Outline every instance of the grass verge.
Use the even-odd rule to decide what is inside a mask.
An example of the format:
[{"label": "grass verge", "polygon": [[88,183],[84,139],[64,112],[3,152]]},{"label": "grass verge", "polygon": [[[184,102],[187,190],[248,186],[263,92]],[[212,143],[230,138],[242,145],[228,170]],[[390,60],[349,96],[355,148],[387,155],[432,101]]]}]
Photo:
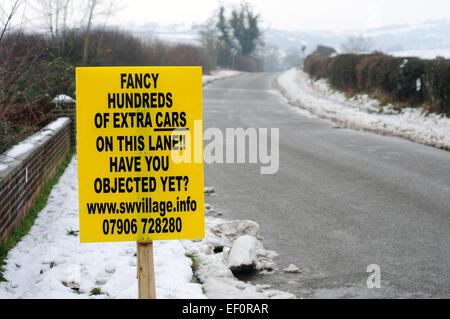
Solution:
[{"label": "grass verge", "polygon": [[54,176],[47,181],[40,193],[34,200],[27,215],[23,217],[19,225],[13,229],[10,235],[0,242],[0,282],[5,282],[4,271],[5,260],[9,251],[16,246],[17,243],[28,233],[40,211],[46,206],[49,195],[53,187],[57,182],[69,164],[75,152],[71,151],[59,166]]}]

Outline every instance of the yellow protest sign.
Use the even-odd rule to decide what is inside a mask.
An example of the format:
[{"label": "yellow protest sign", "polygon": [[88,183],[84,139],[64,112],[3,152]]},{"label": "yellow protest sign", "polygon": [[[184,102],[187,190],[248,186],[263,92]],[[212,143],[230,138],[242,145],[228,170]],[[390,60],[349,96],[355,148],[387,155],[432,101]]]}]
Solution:
[{"label": "yellow protest sign", "polygon": [[76,69],[78,172],[79,180],[79,213],[81,242],[137,241],[204,238],[204,198],[202,104],[202,68],[197,67],[83,67]]}]

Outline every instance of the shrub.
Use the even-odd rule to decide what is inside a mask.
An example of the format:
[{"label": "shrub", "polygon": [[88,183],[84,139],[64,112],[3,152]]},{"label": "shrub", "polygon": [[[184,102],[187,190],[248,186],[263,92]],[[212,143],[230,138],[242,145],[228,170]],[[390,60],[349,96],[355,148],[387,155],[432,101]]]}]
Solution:
[{"label": "shrub", "polygon": [[425,68],[425,75],[424,84],[427,97],[431,103],[430,111],[438,113],[445,113],[450,116],[450,60],[434,60],[426,63]]},{"label": "shrub", "polygon": [[396,58],[379,54],[365,56],[359,64],[357,68],[358,86],[358,91],[372,93],[375,91],[381,91],[389,95],[391,100],[395,102],[422,103],[423,99],[422,91],[417,89],[417,80],[422,79],[424,72],[424,62],[416,58]]},{"label": "shrub", "polygon": [[391,82],[393,87],[394,87],[392,91],[394,100],[397,101],[410,103],[414,104],[418,104],[423,102],[423,94],[422,89],[417,87],[417,80],[422,81],[424,74],[424,62],[419,59],[415,58],[409,58],[405,59],[399,59],[402,60],[400,67],[393,71],[390,77]]},{"label": "shrub", "polygon": [[343,54],[335,57],[330,63],[330,72],[329,79],[331,84],[335,87],[350,92],[358,90],[357,67],[358,63],[365,57],[364,55],[348,54]]},{"label": "shrub", "polygon": [[339,55],[333,58],[329,58],[310,55],[305,62],[305,71],[317,78],[328,78],[331,85],[348,93],[367,93],[404,105],[413,106],[428,103],[431,112],[450,114],[450,60],[439,60],[427,61],[412,57],[402,58],[394,57],[378,53],[360,55],[350,54]]},{"label": "shrub", "polygon": [[377,85],[371,81],[375,73],[375,67],[380,58],[380,54],[374,54],[372,55],[365,55],[361,60],[356,69],[357,79],[357,84],[358,90],[371,92],[377,89]]},{"label": "shrub", "polygon": [[329,69],[330,63],[332,60],[331,58],[320,56],[315,55],[311,55],[306,59],[305,60],[305,71],[312,75],[317,79],[322,78],[327,78],[329,73]]},{"label": "shrub", "polygon": [[211,71],[213,62],[209,57],[206,52],[206,50],[200,47],[186,44],[179,44],[181,45],[170,46],[167,52],[166,56],[165,63],[169,65],[180,66],[202,66],[205,73],[209,73]]},{"label": "shrub", "polygon": [[0,55],[0,151],[4,151],[14,144],[48,123],[54,117],[48,102],[57,94],[72,94],[74,90],[74,68],[62,59],[54,56],[48,42],[43,36],[34,34],[29,35],[20,32],[8,34],[2,41]]}]

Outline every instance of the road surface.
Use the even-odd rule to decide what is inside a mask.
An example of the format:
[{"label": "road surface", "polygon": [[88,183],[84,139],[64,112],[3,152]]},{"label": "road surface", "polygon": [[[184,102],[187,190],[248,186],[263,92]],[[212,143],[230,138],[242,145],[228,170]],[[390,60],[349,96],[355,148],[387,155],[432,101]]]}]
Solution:
[{"label": "road surface", "polygon": [[[280,168],[276,175],[261,175],[259,164],[205,164],[205,186],[215,186],[218,196],[207,197],[207,201],[223,212],[226,218],[254,220],[260,224],[260,232],[264,239],[265,248],[274,250],[280,255],[275,259],[280,270],[271,274],[255,274],[242,278],[258,284],[269,284],[276,288],[293,293],[299,298],[407,298],[450,297],[450,153],[397,138],[339,128],[329,121],[302,115],[279,95],[273,85],[277,75],[272,73],[254,73],[215,82],[204,88],[204,128],[217,127],[225,133],[225,128],[280,128]],[[370,264],[380,265],[381,288],[368,289],[366,282],[371,273],[365,272]],[[301,274],[288,274],[280,271],[292,262],[301,269]]]}]

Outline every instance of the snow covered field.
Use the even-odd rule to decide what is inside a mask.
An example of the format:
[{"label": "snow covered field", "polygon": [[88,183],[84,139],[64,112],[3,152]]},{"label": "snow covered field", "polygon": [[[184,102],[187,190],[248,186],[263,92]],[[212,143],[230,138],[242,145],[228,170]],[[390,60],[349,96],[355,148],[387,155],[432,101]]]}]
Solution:
[{"label": "snow covered field", "polygon": [[450,150],[450,118],[435,114],[424,115],[419,108],[406,108],[399,112],[394,110],[391,105],[381,106],[379,101],[370,98],[364,94],[348,99],[343,93],[331,89],[326,81],[322,79],[314,81],[303,70],[291,69],[282,74],[278,79],[278,86],[283,95],[293,104],[318,116],[332,120],[350,128],[366,130],[378,133],[402,137],[420,143],[444,149]]}]

